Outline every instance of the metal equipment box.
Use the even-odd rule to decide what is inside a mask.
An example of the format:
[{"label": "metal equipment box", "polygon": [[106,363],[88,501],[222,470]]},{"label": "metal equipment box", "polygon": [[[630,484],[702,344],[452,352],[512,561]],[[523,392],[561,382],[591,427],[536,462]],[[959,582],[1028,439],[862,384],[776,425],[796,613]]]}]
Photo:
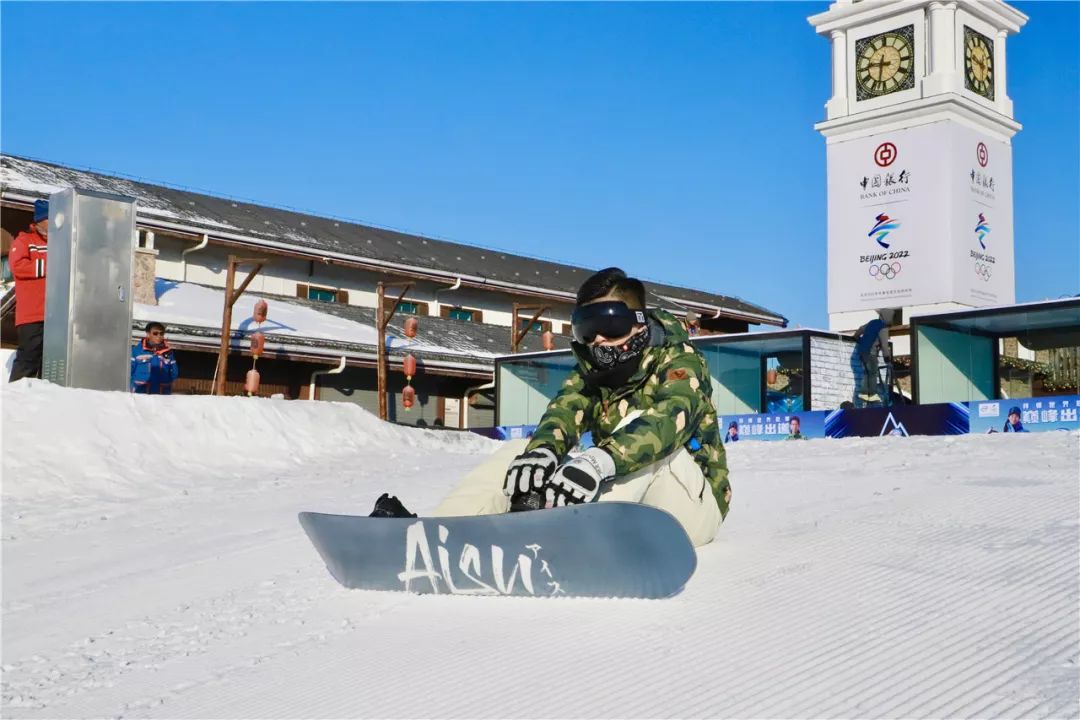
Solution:
[{"label": "metal equipment box", "polygon": [[102,390],[128,391],[130,379],[131,337],[133,305],[133,260],[136,243],[135,200],[127,197],[73,188],[52,194],[50,198],[48,252],[43,350],[43,378],[63,386]]}]

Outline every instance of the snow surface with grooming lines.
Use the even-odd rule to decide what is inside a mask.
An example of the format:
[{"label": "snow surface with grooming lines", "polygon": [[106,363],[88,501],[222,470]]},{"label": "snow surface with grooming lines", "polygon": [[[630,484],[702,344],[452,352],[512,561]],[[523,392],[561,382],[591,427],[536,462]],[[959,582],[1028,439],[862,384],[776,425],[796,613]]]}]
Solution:
[{"label": "snow surface with grooming lines", "polygon": [[365,514],[378,494],[388,489],[421,514],[497,445],[474,434],[393,427],[351,404],[177,396],[157,397],[63,389],[37,380],[3,387],[3,493],[2,712],[5,717],[467,717],[1074,718],[1080,716],[1080,434],[1062,433],[738,443],[728,448],[734,493],[733,508],[715,543],[700,549],[698,570],[681,595],[661,601],[424,596],[344,590],[330,577],[296,521],[299,510]]}]

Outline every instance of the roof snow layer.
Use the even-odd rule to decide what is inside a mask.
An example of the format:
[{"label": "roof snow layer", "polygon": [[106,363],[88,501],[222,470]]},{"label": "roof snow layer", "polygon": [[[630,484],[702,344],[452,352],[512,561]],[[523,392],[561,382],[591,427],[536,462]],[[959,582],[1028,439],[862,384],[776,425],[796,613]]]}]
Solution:
[{"label": "roof snow layer", "polygon": [[430,596],[348,591],[331,579],[296,521],[300,509],[365,514],[378,494],[390,490],[421,514],[497,445],[468,434],[390,427],[354,405],[236,398],[157,397],[63,389],[36,380],[3,386],[3,713],[21,717],[823,717],[1078,717],[1079,677],[1078,433],[826,440],[729,445],[735,503],[717,541],[699,550],[699,568],[683,593],[665,601],[571,600]]}]

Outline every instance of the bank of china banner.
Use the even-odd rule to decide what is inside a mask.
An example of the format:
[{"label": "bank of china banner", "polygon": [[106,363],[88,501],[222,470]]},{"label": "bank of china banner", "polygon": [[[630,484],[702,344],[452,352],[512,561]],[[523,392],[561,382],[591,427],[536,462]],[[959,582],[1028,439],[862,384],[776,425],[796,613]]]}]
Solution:
[{"label": "bank of china banner", "polygon": [[1015,302],[1015,291],[1011,146],[969,128],[954,125],[952,186],[954,215],[953,276],[954,298],[956,302],[974,306],[1011,304]]},{"label": "bank of china banner", "polygon": [[1011,159],[1008,146],[952,122],[941,122],[828,145],[829,183],[829,313],[950,302],[979,306],[1013,302],[1011,187]]}]

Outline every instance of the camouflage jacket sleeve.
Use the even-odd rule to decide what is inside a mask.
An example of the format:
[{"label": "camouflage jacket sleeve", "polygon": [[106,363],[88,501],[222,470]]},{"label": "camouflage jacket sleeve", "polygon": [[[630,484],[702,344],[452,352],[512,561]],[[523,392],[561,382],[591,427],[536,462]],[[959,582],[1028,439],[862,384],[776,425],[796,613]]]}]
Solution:
[{"label": "camouflage jacket sleeve", "polygon": [[660,385],[655,392],[652,403],[639,416],[598,444],[614,458],[617,476],[622,476],[636,471],[667,456],[687,443],[697,429],[706,411],[706,404],[702,386],[707,387],[708,375],[703,359],[695,353],[683,353],[673,358],[655,372],[654,378],[658,378]]},{"label": "camouflage jacket sleeve", "polygon": [[566,456],[575,445],[583,432],[591,428],[587,426],[592,416],[592,409],[595,399],[584,392],[585,384],[580,372],[575,368],[564,382],[560,391],[548,405],[526,449],[530,451],[542,446],[550,447],[560,459]]}]

